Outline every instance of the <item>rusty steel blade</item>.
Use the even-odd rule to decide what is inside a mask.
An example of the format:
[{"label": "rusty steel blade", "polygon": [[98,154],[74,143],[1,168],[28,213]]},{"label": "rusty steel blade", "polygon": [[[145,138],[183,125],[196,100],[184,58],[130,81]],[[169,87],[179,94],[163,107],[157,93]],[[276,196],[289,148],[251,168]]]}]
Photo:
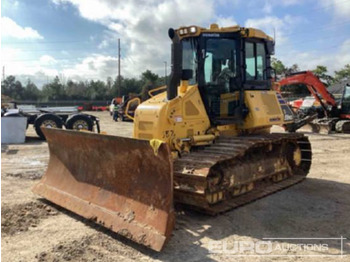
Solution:
[{"label": "rusty steel blade", "polygon": [[49,146],[50,159],[47,171],[39,183],[33,188],[33,192],[47,199],[52,202],[84,217],[93,220],[107,228],[132,240],[156,250],[160,251],[169,238],[174,226],[173,195],[173,167],[170,149],[165,143],[161,143],[156,156],[148,141],[84,132],[56,129],[48,129],[42,128]]}]

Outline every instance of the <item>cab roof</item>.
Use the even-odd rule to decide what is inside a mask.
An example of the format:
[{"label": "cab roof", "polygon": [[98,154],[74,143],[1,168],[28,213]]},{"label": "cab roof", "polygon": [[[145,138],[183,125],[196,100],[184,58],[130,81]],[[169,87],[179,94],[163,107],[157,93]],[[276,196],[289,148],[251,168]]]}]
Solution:
[{"label": "cab roof", "polygon": [[191,26],[183,26],[176,30],[177,34],[179,35],[180,39],[190,37],[198,36],[204,33],[221,33],[240,32],[241,36],[245,38],[255,38],[264,39],[269,41],[273,41],[273,38],[269,36],[262,31],[258,29],[252,28],[241,27],[238,25],[227,27],[221,27],[220,28],[218,24],[211,24],[209,28],[205,28],[193,25]]}]

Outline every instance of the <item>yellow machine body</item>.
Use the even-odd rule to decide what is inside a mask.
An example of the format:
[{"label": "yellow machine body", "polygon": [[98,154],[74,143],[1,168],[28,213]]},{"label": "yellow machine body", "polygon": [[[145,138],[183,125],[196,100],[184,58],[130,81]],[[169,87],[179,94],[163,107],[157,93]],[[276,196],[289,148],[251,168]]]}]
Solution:
[{"label": "yellow machine body", "polygon": [[[218,126],[213,128],[211,124],[197,86],[198,85],[188,86],[187,81],[182,81],[178,89],[178,97],[167,102],[166,96],[166,92],[161,93],[144,102],[136,109],[134,123],[134,138],[146,140],[157,139],[162,141],[168,144],[173,151],[187,151],[192,146],[210,144],[217,136],[226,134],[233,135],[248,133],[268,132],[271,125],[280,125],[284,123],[284,116],[275,91],[245,91],[244,99],[249,111],[249,112],[243,123]],[[220,116],[227,117],[229,103],[239,99],[238,92],[234,93],[221,94],[220,109]]]}]

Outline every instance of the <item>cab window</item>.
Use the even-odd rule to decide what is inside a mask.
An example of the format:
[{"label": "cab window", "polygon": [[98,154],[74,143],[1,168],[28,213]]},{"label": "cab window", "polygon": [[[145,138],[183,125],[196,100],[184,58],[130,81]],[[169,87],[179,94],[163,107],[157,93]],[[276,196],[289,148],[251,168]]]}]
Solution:
[{"label": "cab window", "polygon": [[246,60],[245,58],[246,66],[246,80],[266,80],[266,54],[265,47],[263,43],[256,43],[246,42],[245,45],[245,52]]},{"label": "cab window", "polygon": [[256,62],[254,54],[254,43],[250,43],[246,42],[246,47],[245,45],[246,53],[246,79],[249,80],[254,80],[256,75],[255,73],[257,72],[255,70],[256,66]]},{"label": "cab window", "polygon": [[266,78],[266,59],[265,48],[263,44],[262,43],[258,43],[256,44],[257,70],[257,74],[256,79],[259,80],[265,80]]}]

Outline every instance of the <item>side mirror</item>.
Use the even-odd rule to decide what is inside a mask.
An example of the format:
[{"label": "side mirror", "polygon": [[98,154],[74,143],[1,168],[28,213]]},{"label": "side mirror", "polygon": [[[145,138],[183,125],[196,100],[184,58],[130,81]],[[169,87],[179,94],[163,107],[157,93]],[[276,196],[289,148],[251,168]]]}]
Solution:
[{"label": "side mirror", "polygon": [[187,81],[193,77],[193,70],[191,69],[185,69],[183,70],[182,71],[182,75],[181,80],[183,80]]},{"label": "side mirror", "polygon": [[169,38],[172,39],[174,38],[175,34],[175,30],[173,28],[169,28],[168,33]]},{"label": "side mirror", "polygon": [[272,55],[276,54],[275,53],[275,43],[272,41],[267,41],[266,44],[267,54]]}]

